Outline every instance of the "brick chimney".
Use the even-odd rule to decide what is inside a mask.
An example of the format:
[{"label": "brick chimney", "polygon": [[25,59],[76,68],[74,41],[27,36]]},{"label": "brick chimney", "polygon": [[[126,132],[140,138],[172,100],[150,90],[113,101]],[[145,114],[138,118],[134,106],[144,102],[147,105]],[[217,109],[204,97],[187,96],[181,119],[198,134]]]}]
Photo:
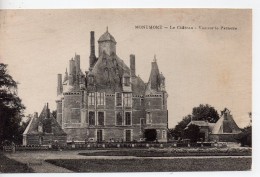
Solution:
[{"label": "brick chimney", "polygon": [[57,95],[59,95],[63,92],[62,79],[62,74],[58,74],[57,77],[58,75],[57,82]]},{"label": "brick chimney", "polygon": [[90,51],[89,64],[90,68],[93,68],[95,64],[97,59],[95,55],[95,42],[94,31],[91,31],[90,34]]},{"label": "brick chimney", "polygon": [[131,75],[132,77],[136,76],[135,62],[135,55],[131,54],[130,57],[130,65]]}]

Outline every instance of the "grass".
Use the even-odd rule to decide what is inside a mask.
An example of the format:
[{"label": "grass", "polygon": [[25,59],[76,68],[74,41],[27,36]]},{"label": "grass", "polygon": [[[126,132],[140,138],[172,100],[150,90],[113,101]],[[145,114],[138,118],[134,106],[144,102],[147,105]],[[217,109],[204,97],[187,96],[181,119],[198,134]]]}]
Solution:
[{"label": "grass", "polygon": [[200,159],[193,158],[195,159],[101,159],[103,160],[97,159],[62,159],[64,160],[58,159],[46,160],[46,161],[55,165],[63,167],[75,172],[161,172],[184,171],[241,171],[250,170],[251,168],[252,158],[212,158],[208,158]]},{"label": "grass", "polygon": [[0,154],[0,173],[32,173],[33,171],[32,169],[27,166],[27,165],[16,161],[8,158],[1,153]]},{"label": "grass", "polygon": [[189,156],[251,156],[251,150],[243,151],[232,151],[228,150],[224,151],[216,151],[210,152],[206,150],[204,150],[196,149],[192,151],[188,149],[184,149],[183,151],[179,150],[180,151],[155,150],[119,150],[105,151],[86,153],[79,153],[79,155],[90,156],[126,156],[145,157],[170,157]]}]

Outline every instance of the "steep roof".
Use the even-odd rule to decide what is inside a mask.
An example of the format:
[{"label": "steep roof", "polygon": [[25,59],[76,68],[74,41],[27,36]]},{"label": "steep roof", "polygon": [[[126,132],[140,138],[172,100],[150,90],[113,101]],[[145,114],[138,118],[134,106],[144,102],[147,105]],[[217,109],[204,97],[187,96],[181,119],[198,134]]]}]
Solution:
[{"label": "steep roof", "polygon": [[228,133],[233,134],[237,134],[241,132],[240,128],[239,128],[234,120],[232,115],[231,115],[229,110],[227,109],[226,108],[223,112],[222,116],[221,117],[216,123],[212,131],[212,134],[223,134]]},{"label": "steep roof", "polygon": [[111,41],[115,43],[116,43],[115,39],[108,31],[108,30],[102,35],[101,36],[98,41],[98,42]]},{"label": "steep roof", "polygon": [[[39,117],[37,119],[36,117],[32,118],[26,129],[23,134],[25,135],[32,134],[48,134],[52,133],[54,135],[66,135],[66,134],[62,129],[54,117],[48,112],[49,110],[47,106],[45,105]],[[38,132],[38,125],[41,124],[43,128],[43,132],[44,133]]]},{"label": "steep roof", "polygon": [[149,81],[148,81],[145,93],[146,95],[149,94],[155,94],[161,91],[161,90],[160,86],[161,88],[162,79],[165,79],[163,75],[161,74],[160,74],[156,59],[156,57],[155,57],[153,62],[150,64],[152,65],[150,74]]},{"label": "steep roof", "polygon": [[[94,79],[95,85],[97,91],[103,91],[108,93],[121,92],[122,90],[122,80],[124,75],[126,75],[130,76],[130,68],[125,64],[123,60],[119,58],[116,54],[108,55],[104,52],[98,59],[98,60],[94,66],[92,71],[90,73],[94,75]],[[136,95],[144,94],[145,89],[145,85],[141,78],[139,77],[132,77],[132,90],[133,94],[138,94]]]}]

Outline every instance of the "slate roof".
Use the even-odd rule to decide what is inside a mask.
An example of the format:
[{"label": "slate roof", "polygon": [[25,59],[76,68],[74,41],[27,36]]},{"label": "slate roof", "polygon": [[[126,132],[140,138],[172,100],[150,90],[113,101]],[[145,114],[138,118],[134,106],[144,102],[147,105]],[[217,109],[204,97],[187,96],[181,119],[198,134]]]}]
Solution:
[{"label": "slate roof", "polygon": [[108,30],[102,35],[101,36],[98,41],[98,42],[111,41],[115,43],[116,43],[115,39],[108,31]]},{"label": "slate roof", "polygon": [[[239,128],[234,120],[232,115],[231,115],[229,110],[227,109],[225,109],[221,117],[216,123],[212,131],[212,134],[224,134],[226,133],[237,134],[241,132],[240,128]],[[225,112],[227,116],[225,118]]]},{"label": "slate roof", "polygon": [[154,60],[151,64],[152,66],[150,74],[149,81],[148,81],[145,93],[146,95],[151,94],[155,94],[159,92],[161,92],[161,87],[160,89],[163,78],[164,79],[165,79],[163,75],[161,74],[160,74],[158,66],[156,60],[156,58],[154,58]]},{"label": "slate roof", "polygon": [[204,126],[205,128],[207,126],[208,128],[209,124],[209,123],[205,121],[191,121],[187,126],[187,127],[192,124],[195,125],[199,126],[200,127]]},{"label": "slate roof", "polygon": [[[116,54],[108,55],[104,52],[98,59],[91,72],[89,72],[89,75],[92,74],[94,75],[94,79],[96,90],[100,92],[113,93],[122,91],[122,84],[123,76],[126,75],[130,76],[130,68],[125,64],[123,60],[119,58]],[[132,77],[132,93],[137,95],[144,94],[145,89],[145,85],[141,78],[139,77]]]},{"label": "slate roof", "polygon": [[[32,118],[26,129],[23,134],[25,135],[48,134],[52,133],[54,135],[66,135],[66,134],[62,129],[56,120],[52,115],[53,114],[48,113],[48,107],[45,105],[39,117],[37,118]],[[43,133],[39,132],[38,131],[38,125],[41,124],[42,124],[43,128]]]}]

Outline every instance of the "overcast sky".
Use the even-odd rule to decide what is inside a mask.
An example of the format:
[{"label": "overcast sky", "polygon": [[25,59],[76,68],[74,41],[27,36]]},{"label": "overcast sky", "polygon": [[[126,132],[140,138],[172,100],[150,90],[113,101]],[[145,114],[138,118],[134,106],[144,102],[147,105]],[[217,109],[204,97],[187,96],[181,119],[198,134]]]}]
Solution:
[{"label": "overcast sky", "polygon": [[[166,87],[168,94],[169,126],[172,127],[186,115],[192,113],[192,108],[201,104],[209,104],[215,107],[219,112],[226,107],[231,110],[234,118],[240,127],[247,125],[249,121],[248,114],[251,110],[251,60],[252,56],[251,41],[251,10],[187,10],[176,9],[168,10],[140,10],[4,10],[0,11],[0,61],[9,65],[10,74],[20,83],[18,93],[27,108],[26,113],[40,112],[45,103],[49,102],[51,109],[56,109],[55,99],[56,97],[57,73],[64,73],[69,61],[77,52],[81,57],[81,69],[85,72],[88,68],[88,59],[90,52],[90,31],[95,31],[96,41],[106,30],[106,25],[117,42],[117,54],[129,67],[129,54],[136,54],[136,72],[147,83],[151,68],[151,62],[156,53],[159,69],[166,77]],[[135,25],[161,25],[166,28],[159,30],[135,29]],[[209,27],[236,27],[238,30],[201,30],[198,26]],[[184,26],[197,27],[192,30],[185,30],[169,29],[170,26]],[[98,54],[97,41],[96,43],[96,54]]]}]

